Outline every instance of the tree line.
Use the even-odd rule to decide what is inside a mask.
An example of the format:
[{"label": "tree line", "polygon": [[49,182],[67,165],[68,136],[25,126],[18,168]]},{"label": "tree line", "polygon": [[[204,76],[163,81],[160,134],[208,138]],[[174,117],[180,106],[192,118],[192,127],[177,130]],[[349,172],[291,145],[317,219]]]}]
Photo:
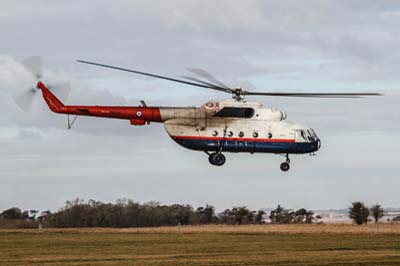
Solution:
[{"label": "tree line", "polygon": [[127,199],[122,199],[118,200],[114,203],[105,203],[93,200],[85,201],[80,199],[76,199],[71,201],[67,201],[64,207],[53,213],[47,211],[40,213],[34,210],[28,211],[22,211],[18,208],[11,208],[0,213],[0,227],[6,221],[24,221],[28,223],[29,227],[40,226],[52,228],[98,227],[147,227],[208,224],[260,224],[265,223],[265,219],[269,218],[272,223],[312,223],[321,217],[315,216],[313,212],[302,208],[296,211],[292,211],[279,206],[268,214],[264,210],[253,211],[245,206],[240,206],[229,208],[220,213],[216,213],[215,208],[211,205],[207,205],[195,208],[187,204],[181,204],[163,205],[156,202],[140,203]]},{"label": "tree line", "polygon": [[[13,227],[34,228],[39,226],[51,228],[101,227],[146,227],[214,224],[262,224],[267,221],[273,224],[302,224],[321,223],[321,216],[317,215],[312,211],[301,208],[297,210],[286,209],[279,205],[268,213],[262,210],[253,211],[245,206],[241,206],[229,208],[220,213],[216,213],[215,209],[211,204],[195,208],[187,204],[181,204],[163,205],[156,202],[140,203],[127,199],[121,199],[113,203],[105,203],[93,200],[85,201],[80,198],[66,202],[64,207],[53,213],[49,211],[39,212],[35,210],[22,211],[18,208],[11,208],[0,213],[0,227]],[[376,223],[383,215],[384,209],[377,205],[367,208],[363,202],[353,202],[349,210],[349,216],[357,225],[365,224],[369,221],[368,217],[372,215]]]}]

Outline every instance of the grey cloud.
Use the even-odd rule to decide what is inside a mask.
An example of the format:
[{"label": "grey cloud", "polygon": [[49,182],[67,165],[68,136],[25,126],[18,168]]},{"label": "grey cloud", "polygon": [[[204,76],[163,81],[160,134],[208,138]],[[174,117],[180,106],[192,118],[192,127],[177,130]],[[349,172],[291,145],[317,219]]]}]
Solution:
[{"label": "grey cloud", "polygon": [[[387,70],[394,65],[386,60],[399,60],[399,55],[397,51],[398,41],[396,37],[398,18],[384,16],[387,12],[400,9],[395,3],[388,1],[366,4],[355,4],[356,1],[338,3],[334,1],[326,1],[322,3],[314,1],[295,1],[280,3],[273,1],[240,1],[234,5],[227,1],[221,1],[217,4],[198,1],[175,1],[152,3],[140,1],[122,1],[110,7],[107,1],[98,1],[96,6],[89,2],[68,5],[43,2],[31,4],[32,12],[23,12],[16,3],[11,2],[13,13],[2,24],[2,30],[14,38],[7,38],[5,46],[14,39],[21,39],[17,44],[9,45],[9,49],[22,49],[29,40],[30,52],[40,53],[46,51],[54,64],[71,65],[74,58],[81,57],[122,64],[129,64],[156,71],[165,71],[165,65],[169,65],[169,72],[179,73],[184,66],[197,66],[206,67],[219,74],[228,78],[239,75],[264,74],[270,63],[278,61],[290,68],[297,61],[314,60],[336,61],[333,71],[343,67],[350,72],[361,68],[366,73],[371,72],[363,63],[368,63]],[[251,59],[262,59],[264,64],[256,66],[251,63]],[[68,44],[67,54],[61,48]],[[290,72],[285,71],[286,78],[290,78]],[[63,21],[56,17],[69,18]],[[304,71],[303,76],[310,78]],[[35,21],[26,25],[27,21]]]}]

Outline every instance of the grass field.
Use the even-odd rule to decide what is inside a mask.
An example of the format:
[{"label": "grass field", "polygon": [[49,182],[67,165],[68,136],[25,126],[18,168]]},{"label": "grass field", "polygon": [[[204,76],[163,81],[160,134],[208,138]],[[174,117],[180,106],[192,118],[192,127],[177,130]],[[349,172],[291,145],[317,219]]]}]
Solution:
[{"label": "grass field", "polygon": [[400,265],[400,225],[385,225],[381,227],[381,234],[375,236],[373,226],[333,225],[301,225],[289,226],[264,225],[260,226],[198,226],[131,229],[67,229],[27,230],[0,230],[0,265],[348,265]]}]

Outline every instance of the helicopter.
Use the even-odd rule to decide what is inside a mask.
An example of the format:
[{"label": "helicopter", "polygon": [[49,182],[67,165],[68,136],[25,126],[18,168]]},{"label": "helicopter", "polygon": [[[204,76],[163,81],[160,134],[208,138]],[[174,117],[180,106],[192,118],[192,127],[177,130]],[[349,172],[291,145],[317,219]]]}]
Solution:
[{"label": "helicopter", "polygon": [[[177,107],[147,106],[143,100],[139,106],[88,106],[66,105],[53,93],[51,88],[41,81],[41,72],[40,67],[36,66],[37,58],[25,61],[25,65],[30,69],[38,80],[35,88],[31,88],[29,92],[16,97],[17,103],[30,103],[25,98],[37,90],[41,90],[43,98],[50,110],[56,113],[68,115],[68,129],[70,129],[78,116],[89,116],[129,120],[130,124],[134,126],[143,126],[155,122],[163,123],[167,133],[176,143],[188,149],[205,152],[211,165],[218,166],[224,165],[226,161],[225,153],[269,153],[282,155],[287,159],[280,164],[280,169],[285,172],[290,169],[290,154],[309,154],[314,155],[321,147],[321,141],[313,129],[296,122],[288,121],[286,112],[274,108],[266,107],[258,102],[246,101],[245,96],[311,97],[324,98],[359,98],[365,96],[377,96],[381,93],[309,93],[287,92],[261,92],[249,91],[242,88],[231,88],[218,80],[206,71],[201,69],[188,69],[199,77],[184,76],[180,79],[163,76],[115,66],[80,60],[76,62],[137,74],[183,84],[231,94],[232,98],[220,101],[212,100],[205,103],[199,107]],[[69,115],[75,115],[74,120],[70,121]]]}]

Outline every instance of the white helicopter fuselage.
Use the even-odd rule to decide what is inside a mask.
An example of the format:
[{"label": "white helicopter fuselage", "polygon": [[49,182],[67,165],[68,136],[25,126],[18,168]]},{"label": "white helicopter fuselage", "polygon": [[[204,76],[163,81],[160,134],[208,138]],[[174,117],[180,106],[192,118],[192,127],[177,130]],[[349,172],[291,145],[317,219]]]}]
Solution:
[{"label": "white helicopter fuselage", "polygon": [[257,152],[272,153],[294,154],[299,153],[312,153],[318,150],[320,146],[320,141],[312,129],[297,123],[287,121],[285,112],[274,108],[264,107],[261,103],[253,102],[239,101],[232,99],[233,100],[215,101],[210,101],[198,108],[160,108],[160,114],[165,126],[167,133],[179,144],[188,149],[199,150],[207,152],[221,151],[234,152],[248,152],[253,153]]},{"label": "white helicopter fuselage", "polygon": [[[103,117],[129,120],[132,125],[145,125],[151,122],[159,122],[164,123],[167,133],[180,145],[189,149],[203,151],[209,155],[209,163],[221,167],[225,162],[224,152],[273,153],[286,154],[286,162],[281,163],[281,171],[289,171],[289,154],[313,153],[319,149],[321,142],[312,129],[293,122],[286,121],[286,113],[277,109],[265,107],[259,103],[240,100],[210,101],[198,108],[194,107],[149,107],[145,105],[136,107],[96,106],[86,106],[64,105],[40,80],[37,85],[38,89],[42,90],[43,97],[49,107],[53,112],[70,115]],[[67,122],[70,129],[71,124]]]}]

